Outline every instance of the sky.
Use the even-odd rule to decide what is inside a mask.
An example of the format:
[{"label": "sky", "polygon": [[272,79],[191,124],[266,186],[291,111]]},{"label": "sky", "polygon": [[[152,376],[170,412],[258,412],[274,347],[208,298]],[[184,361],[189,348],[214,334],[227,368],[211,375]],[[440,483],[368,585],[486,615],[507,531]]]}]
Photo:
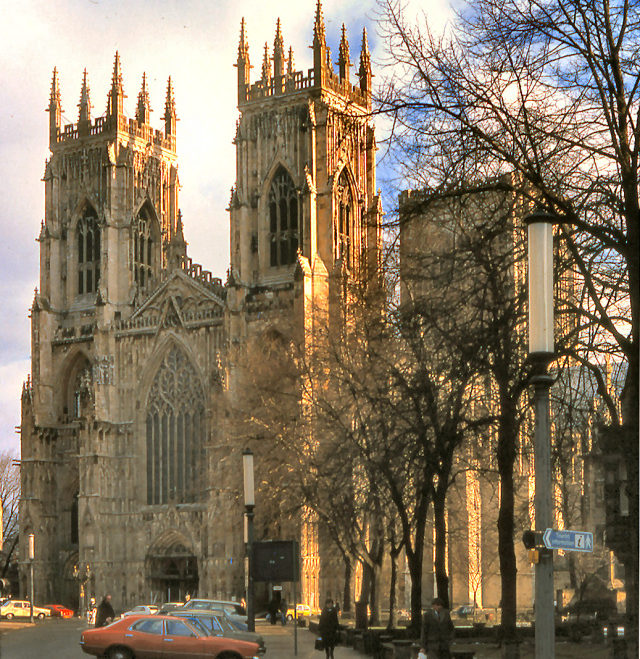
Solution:
[{"label": "sky", "polygon": [[[64,123],[76,123],[83,70],[87,70],[94,119],[105,112],[115,52],[120,54],[125,94],[125,114],[133,118],[142,76],[146,71],[152,111],[150,124],[161,130],[167,79],[172,76],[178,117],[177,146],[181,188],[179,197],[190,257],[224,281],[229,261],[228,214],[226,210],[235,176],[234,136],[237,113],[236,61],[241,17],[245,18],[252,66],[252,82],[259,76],[265,41],[273,48],[276,22],[280,17],[286,51],[293,46],[295,70],[305,70],[313,66],[311,49],[316,0],[99,0],[0,0],[0,239],[0,308],[3,314],[0,329],[0,451],[19,453],[20,391],[30,369],[30,330],[28,313],[38,281],[39,257],[37,238],[44,215],[44,185],[41,181],[48,152],[48,105],[53,67],[58,67]],[[336,60],[341,26],[346,25],[355,77],[363,27],[367,27],[375,77],[377,63],[384,59],[383,45],[377,34],[375,0],[322,0],[328,44]],[[448,0],[413,0],[413,9],[439,21],[446,19]]]}]

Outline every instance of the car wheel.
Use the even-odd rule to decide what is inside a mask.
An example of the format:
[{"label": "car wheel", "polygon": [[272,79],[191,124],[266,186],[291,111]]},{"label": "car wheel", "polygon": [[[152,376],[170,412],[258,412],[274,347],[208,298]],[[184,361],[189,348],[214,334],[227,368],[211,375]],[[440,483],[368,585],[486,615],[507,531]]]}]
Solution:
[{"label": "car wheel", "polygon": [[127,648],[121,647],[115,647],[110,649],[107,655],[108,659],[133,659],[133,655]]},{"label": "car wheel", "polygon": [[6,618],[8,620],[9,620],[13,619],[14,615],[13,613],[7,613]]},{"label": "car wheel", "polygon": [[37,617],[39,620],[43,620],[45,618],[45,614],[43,613],[39,613],[37,616]]},{"label": "car wheel", "polygon": [[293,616],[290,614],[289,613],[286,617],[287,621],[289,621],[289,622],[293,620]]}]

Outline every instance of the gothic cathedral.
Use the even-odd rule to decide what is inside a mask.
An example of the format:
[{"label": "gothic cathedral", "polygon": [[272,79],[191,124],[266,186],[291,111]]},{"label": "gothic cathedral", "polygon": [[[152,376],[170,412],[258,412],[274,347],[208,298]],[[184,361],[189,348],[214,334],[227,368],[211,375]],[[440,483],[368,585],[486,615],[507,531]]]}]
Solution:
[{"label": "gothic cathedral", "polygon": [[[278,325],[303,334],[313,323],[314,309],[338,294],[344,272],[354,276],[379,260],[381,208],[375,189],[375,138],[371,121],[371,64],[364,32],[356,84],[350,80],[350,50],[343,26],[335,73],[326,41],[322,8],[318,0],[313,31],[313,69],[295,71],[291,49],[286,53],[278,20],[272,54],[266,46],[259,80],[251,81],[248,43],[243,19],[237,60],[239,117],[236,135],[236,179],[230,202],[230,268],[225,285],[188,257],[179,207],[175,101],[170,77],[167,85],[163,131],[149,126],[149,99],[144,76],[133,119],[124,115],[121,64],[117,53],[105,115],[93,118],[86,72],[82,83],[77,124],[63,125],[59,82],[54,69],[49,105],[50,155],[45,171],[45,217],[40,234],[40,282],[32,305],[32,368],[22,392],[21,589],[27,592],[27,535],[35,534],[35,589],[40,601],[60,600],[78,606],[81,583],[90,596],[110,592],[120,609],[151,600],[181,599],[188,593],[227,599],[244,596],[241,446],[231,438],[221,403],[233,377],[226,366],[229,348]],[[302,601],[315,607],[336,576],[324,567],[317,534],[302,532]]]}]

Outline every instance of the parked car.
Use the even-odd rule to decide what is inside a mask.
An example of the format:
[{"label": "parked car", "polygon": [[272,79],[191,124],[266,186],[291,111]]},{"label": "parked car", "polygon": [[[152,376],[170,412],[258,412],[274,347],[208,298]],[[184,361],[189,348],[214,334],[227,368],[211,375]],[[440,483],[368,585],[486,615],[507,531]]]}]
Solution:
[{"label": "parked car", "polygon": [[210,636],[205,634],[186,620],[174,617],[155,615],[150,615],[124,617],[107,626],[82,632],[80,642],[82,650],[86,653],[100,657],[105,656],[109,659],[126,659],[161,656],[169,656],[173,659],[193,659],[197,657],[214,659],[229,656],[244,659],[259,659],[259,647],[257,643],[220,636]]},{"label": "parked car", "polygon": [[157,613],[162,615],[169,612],[184,606],[184,602],[168,602],[161,605],[158,610]]},{"label": "parked car", "polygon": [[192,599],[184,604],[183,610],[198,610],[223,611],[230,622],[240,630],[247,631],[247,619],[246,610],[239,602],[215,600],[203,599]]},{"label": "parked car", "polygon": [[[0,617],[3,617],[9,620],[15,617],[30,617],[30,602],[25,600],[7,600],[0,608]],[[41,620],[52,615],[49,609],[33,606],[33,615]]]},{"label": "parked car", "polygon": [[185,619],[192,623],[195,627],[201,629],[209,635],[220,636],[254,642],[259,645],[259,654],[264,654],[266,650],[264,639],[261,635],[254,632],[244,631],[239,631],[234,625],[230,623],[223,611],[217,612],[182,608],[171,612],[168,615]]},{"label": "parked car", "polygon": [[[308,618],[312,615],[318,615],[319,612],[312,610],[310,606],[302,604],[296,604],[297,619]],[[289,607],[286,613],[286,617],[287,621],[293,620],[294,616],[294,611],[293,607]]]},{"label": "parked car", "polygon": [[49,610],[52,617],[71,618],[74,614],[73,610],[70,609],[59,604],[48,604],[43,607]]},{"label": "parked car", "polygon": [[159,609],[158,605],[139,605],[134,607],[130,610],[123,613],[122,616],[138,615],[142,614],[151,615],[158,613]]},{"label": "parked car", "polygon": [[473,604],[466,604],[458,607],[451,611],[452,615],[457,617],[466,619],[467,617],[472,616],[477,609]]}]

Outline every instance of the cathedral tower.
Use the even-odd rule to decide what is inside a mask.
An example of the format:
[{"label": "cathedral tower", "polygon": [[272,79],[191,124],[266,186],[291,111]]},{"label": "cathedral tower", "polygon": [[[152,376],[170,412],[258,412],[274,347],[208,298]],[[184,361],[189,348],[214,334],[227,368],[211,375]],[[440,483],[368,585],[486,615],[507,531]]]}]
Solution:
[{"label": "cathedral tower", "polygon": [[[150,126],[151,107],[145,74],[131,119],[124,114],[124,90],[120,60],[116,52],[105,114],[94,119],[86,70],[82,80],[77,124],[63,125],[59,78],[54,69],[49,106],[50,157],[45,168],[45,215],[40,234],[40,283],[32,307],[32,369],[22,393],[21,456],[22,461],[21,536],[36,535],[35,581],[42,600],[61,600],[78,608],[78,582],[85,574],[91,594],[109,589],[121,607],[154,598],[182,597],[188,592],[231,591],[232,573],[207,572],[222,550],[209,542],[208,533],[228,535],[218,511],[215,530],[203,523],[207,506],[209,428],[219,384],[220,351],[224,345],[224,293],[221,282],[188,258],[178,203],[175,100],[171,78],[167,83],[162,131]],[[23,592],[26,585],[24,568],[21,575]]]},{"label": "cathedral tower", "polygon": [[344,268],[354,276],[361,276],[366,268],[377,263],[379,247],[379,202],[375,188],[375,137],[370,117],[371,103],[371,72],[366,33],[363,34],[358,85],[351,85],[349,75],[350,59],[346,28],[342,26],[338,73],[334,71],[326,41],[322,7],[318,0],[313,30],[313,68],[306,71],[294,71],[291,49],[285,66],[283,33],[278,19],[272,56],[266,46],[259,80],[250,81],[249,49],[244,18],[241,27],[238,55],[238,107],[240,114],[235,141],[237,174],[231,202],[231,270],[233,281],[245,294],[256,287],[273,286],[274,292],[292,284],[297,266],[312,277]]},{"label": "cathedral tower", "polygon": [[[236,182],[231,194],[230,215],[231,269],[228,296],[232,337],[260,337],[271,330],[294,337],[309,349],[321,318],[344,304],[344,281],[366,279],[376,271],[380,258],[380,200],[376,193],[375,164],[376,145],[371,117],[371,64],[366,36],[363,32],[357,84],[350,82],[351,53],[345,25],[339,36],[338,70],[334,70],[327,42],[321,0],[317,2],[313,28],[313,68],[295,71],[291,48],[285,63],[284,27],[277,21],[272,51],[266,43],[258,80],[251,81],[246,23],[242,19],[237,61],[239,118],[236,135]],[[303,602],[317,608],[321,593],[340,593],[339,568],[329,542],[323,542],[314,523],[304,523],[301,532]]]}]

